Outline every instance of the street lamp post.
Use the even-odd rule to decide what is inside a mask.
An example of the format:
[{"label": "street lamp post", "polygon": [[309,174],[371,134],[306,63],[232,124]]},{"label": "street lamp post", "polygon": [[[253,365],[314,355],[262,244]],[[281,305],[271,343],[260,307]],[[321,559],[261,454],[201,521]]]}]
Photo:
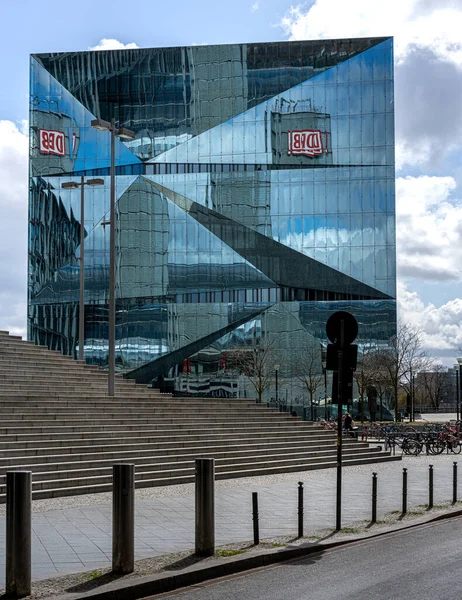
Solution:
[{"label": "street lamp post", "polygon": [[275,365],[274,370],[275,368],[275,398],[277,406],[279,404],[278,387],[278,372],[280,367],[279,365]]},{"label": "street lamp post", "polygon": [[460,413],[462,412],[460,409],[460,400],[461,398],[460,393],[462,385],[462,358],[457,358],[456,373],[456,380],[457,394],[456,396],[457,404],[456,408],[457,412],[456,416],[458,421],[462,415]]},{"label": "street lamp post", "polygon": [[79,186],[81,190],[80,199],[80,249],[79,272],[80,278],[79,301],[79,347],[78,360],[84,360],[85,313],[84,282],[84,268],[85,254],[84,250],[85,234],[85,203],[84,201],[85,195],[84,191],[85,185],[92,186],[104,185],[104,179],[90,179],[86,181],[82,174],[80,183],[71,181],[62,183],[62,189],[77,189]]},{"label": "street lamp post", "polygon": [[459,369],[457,364],[456,375],[456,419],[458,422],[459,418],[459,402],[460,398],[459,381]]},{"label": "street lamp post", "polygon": [[454,366],[456,378],[456,420],[459,421],[460,412],[459,407],[460,409],[460,369],[462,361],[462,358],[457,358],[458,363]]},{"label": "street lamp post", "polygon": [[414,422],[415,420],[415,376],[416,375],[412,374],[411,381],[411,403],[410,422]]},{"label": "street lamp post", "polygon": [[109,273],[109,318],[108,347],[108,396],[114,396],[115,388],[115,345],[116,329],[115,292],[115,138],[118,137],[124,139],[132,139],[136,136],[133,131],[123,128],[116,128],[114,118],[110,122],[100,119],[91,120],[91,127],[101,131],[109,131],[111,135],[110,185],[110,250]]}]

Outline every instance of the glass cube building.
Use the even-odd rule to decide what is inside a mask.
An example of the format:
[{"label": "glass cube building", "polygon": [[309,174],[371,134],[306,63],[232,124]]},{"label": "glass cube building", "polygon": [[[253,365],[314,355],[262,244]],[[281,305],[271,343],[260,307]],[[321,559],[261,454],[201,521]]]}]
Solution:
[{"label": "glass cube building", "polygon": [[[359,345],[384,344],[396,330],[393,38],[371,38],[39,54],[31,55],[28,338],[75,357],[78,349],[80,231],[85,231],[85,357],[88,363],[107,366],[108,324],[110,169],[110,133],[91,128],[91,120],[100,118],[136,132],[133,140],[116,139],[116,369],[143,382],[167,381],[176,391],[215,396],[254,395],[248,380],[232,365],[236,352],[270,345],[279,378],[279,396],[294,404],[304,397],[303,386],[294,374],[306,348],[318,348],[326,342],[325,322],[337,310],[350,310],[359,322]],[[81,177],[103,179],[103,186],[84,186],[85,220],[81,221],[81,189],[63,189],[63,183],[81,181]],[[273,382],[265,390],[265,401],[276,396]]]}]

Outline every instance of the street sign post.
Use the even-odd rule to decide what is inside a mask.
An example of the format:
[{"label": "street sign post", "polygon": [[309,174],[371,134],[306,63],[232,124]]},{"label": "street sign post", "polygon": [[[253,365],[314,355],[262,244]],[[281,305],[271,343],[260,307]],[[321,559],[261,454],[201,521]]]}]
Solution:
[{"label": "street sign post", "polygon": [[348,390],[352,389],[352,373],[356,368],[357,346],[351,344],[356,338],[358,331],[358,323],[353,315],[345,311],[339,311],[331,315],[326,324],[327,337],[332,343],[328,345],[326,369],[334,371],[333,391],[332,396],[337,398],[338,415],[337,430],[337,482],[336,505],[336,531],[341,530],[341,506],[342,484],[342,414],[344,401],[348,404]]}]

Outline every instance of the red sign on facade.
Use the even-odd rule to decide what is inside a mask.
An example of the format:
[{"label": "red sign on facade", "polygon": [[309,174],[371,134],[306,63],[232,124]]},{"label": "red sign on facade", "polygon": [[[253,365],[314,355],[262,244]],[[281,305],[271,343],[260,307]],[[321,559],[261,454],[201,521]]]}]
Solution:
[{"label": "red sign on facade", "polygon": [[39,150],[41,154],[52,154],[60,156],[65,156],[66,153],[65,148],[65,135],[62,131],[39,129]]},{"label": "red sign on facade", "polygon": [[317,130],[288,130],[288,155],[303,155],[311,157],[322,155],[324,152],[328,154],[328,133]]}]

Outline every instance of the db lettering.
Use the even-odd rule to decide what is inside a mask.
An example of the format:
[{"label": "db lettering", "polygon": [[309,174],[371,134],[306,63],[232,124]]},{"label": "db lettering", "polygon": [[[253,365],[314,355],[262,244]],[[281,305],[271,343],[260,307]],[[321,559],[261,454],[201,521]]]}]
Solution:
[{"label": "db lettering", "polygon": [[41,154],[51,154],[61,156],[65,156],[65,137],[63,132],[54,130],[49,130],[39,129],[39,149]]},{"label": "db lettering", "polygon": [[328,153],[328,134],[319,130],[294,130],[288,132],[288,154],[301,155],[312,157],[323,154],[323,152]]}]

